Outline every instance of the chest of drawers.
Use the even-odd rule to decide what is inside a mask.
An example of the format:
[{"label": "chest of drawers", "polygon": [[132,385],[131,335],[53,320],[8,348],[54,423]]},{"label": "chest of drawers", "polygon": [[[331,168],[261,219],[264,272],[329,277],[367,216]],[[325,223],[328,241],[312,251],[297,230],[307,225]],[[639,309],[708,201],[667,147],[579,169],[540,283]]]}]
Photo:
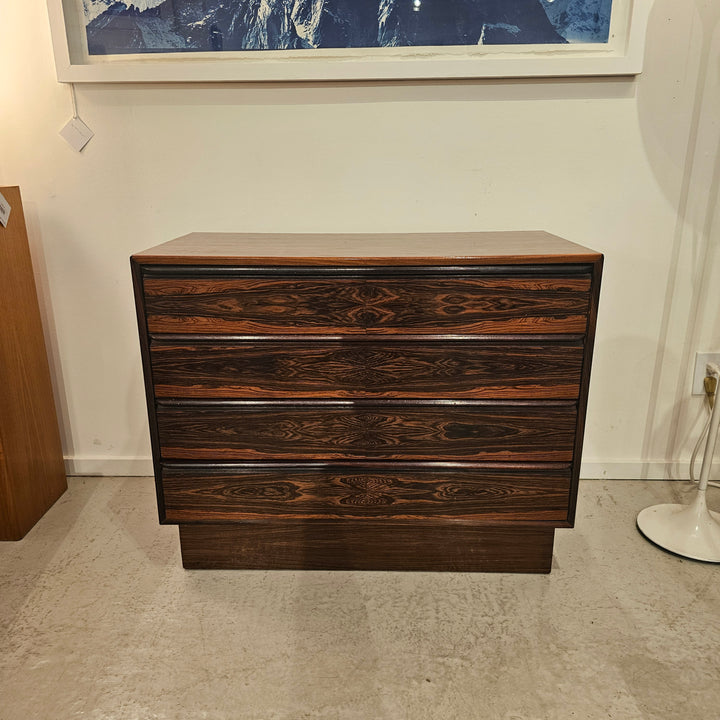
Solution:
[{"label": "chest of drawers", "polygon": [[354,569],[549,572],[555,528],[573,525],[602,259],[600,254],[543,232],[392,235],[263,235],[194,233],[135,255],[131,259],[146,387],[160,522],[178,524],[185,568]]}]

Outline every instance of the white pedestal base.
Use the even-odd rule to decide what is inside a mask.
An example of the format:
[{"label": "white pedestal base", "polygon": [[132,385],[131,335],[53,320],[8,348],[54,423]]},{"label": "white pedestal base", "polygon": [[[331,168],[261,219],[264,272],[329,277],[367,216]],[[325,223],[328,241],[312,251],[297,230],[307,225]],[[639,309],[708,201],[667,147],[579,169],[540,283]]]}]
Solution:
[{"label": "white pedestal base", "polygon": [[705,504],[705,492],[699,492],[691,505],[671,504],[662,504],[649,507],[640,512],[637,518],[638,529],[648,539],[666,550],[685,557],[706,562],[720,563],[720,514],[709,510]]}]

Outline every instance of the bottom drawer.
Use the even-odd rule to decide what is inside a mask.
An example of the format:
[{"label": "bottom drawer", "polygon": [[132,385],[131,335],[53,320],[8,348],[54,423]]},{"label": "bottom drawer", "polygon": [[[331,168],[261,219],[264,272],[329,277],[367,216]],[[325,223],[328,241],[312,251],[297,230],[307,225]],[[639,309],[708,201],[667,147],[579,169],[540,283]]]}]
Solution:
[{"label": "bottom drawer", "polygon": [[353,518],[358,519],[425,519],[470,520],[490,523],[505,522],[546,522],[558,526],[567,525],[572,473],[568,465],[554,464],[537,465],[461,464],[443,463],[269,464],[218,465],[220,466],[165,464],[161,472],[161,520],[171,523],[211,523],[283,518],[301,520]]}]

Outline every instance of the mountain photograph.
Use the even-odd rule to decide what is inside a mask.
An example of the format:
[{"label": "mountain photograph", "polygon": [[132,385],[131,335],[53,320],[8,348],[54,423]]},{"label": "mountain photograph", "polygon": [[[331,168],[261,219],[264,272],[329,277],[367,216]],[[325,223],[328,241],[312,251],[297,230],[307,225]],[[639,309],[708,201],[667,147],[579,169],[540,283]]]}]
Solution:
[{"label": "mountain photograph", "polygon": [[558,44],[572,42],[607,43],[612,0],[83,0],[89,55],[145,53],[393,47],[500,45],[517,44]]}]

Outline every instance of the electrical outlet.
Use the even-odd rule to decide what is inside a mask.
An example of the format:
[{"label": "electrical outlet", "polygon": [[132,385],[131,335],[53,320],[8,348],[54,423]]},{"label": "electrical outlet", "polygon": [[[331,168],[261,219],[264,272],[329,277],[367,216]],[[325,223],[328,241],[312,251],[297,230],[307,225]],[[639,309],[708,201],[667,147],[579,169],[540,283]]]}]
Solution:
[{"label": "electrical outlet", "polygon": [[706,375],[706,366],[708,362],[712,362],[716,364],[720,365],[720,352],[714,353],[703,353],[697,352],[696,356],[692,390],[692,395],[700,395],[704,394],[703,382]]}]

